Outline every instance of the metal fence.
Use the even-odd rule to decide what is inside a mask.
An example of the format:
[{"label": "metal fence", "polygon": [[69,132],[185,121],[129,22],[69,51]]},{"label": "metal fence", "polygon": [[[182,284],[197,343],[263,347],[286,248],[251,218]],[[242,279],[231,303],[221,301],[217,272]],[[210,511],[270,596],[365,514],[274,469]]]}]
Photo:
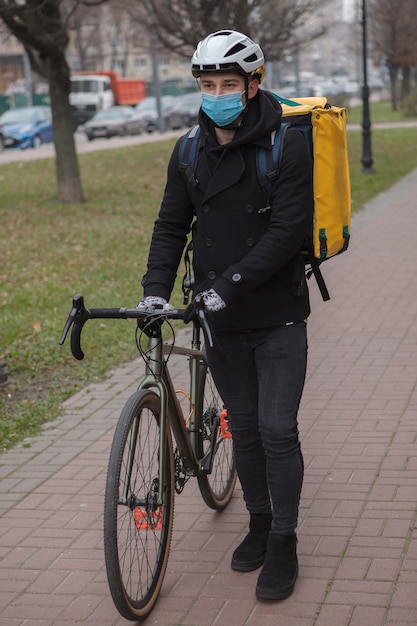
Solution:
[{"label": "metal fence", "polygon": [[27,94],[21,93],[17,93],[12,95],[0,95],[0,114],[10,109],[23,107],[25,106],[50,105],[50,99],[48,94],[34,94],[29,98]]}]

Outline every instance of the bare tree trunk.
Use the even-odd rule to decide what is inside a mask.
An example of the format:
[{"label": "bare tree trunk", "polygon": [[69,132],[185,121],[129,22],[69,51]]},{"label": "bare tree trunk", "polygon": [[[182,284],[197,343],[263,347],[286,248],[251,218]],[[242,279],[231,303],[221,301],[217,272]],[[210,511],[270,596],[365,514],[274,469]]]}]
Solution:
[{"label": "bare tree trunk", "polygon": [[84,48],[81,43],[81,38],[80,29],[78,28],[75,35],[76,46],[78,53],[80,61],[80,65],[79,68],[80,70],[84,70],[86,69],[85,58],[85,52]]},{"label": "bare tree trunk", "polygon": [[391,96],[392,110],[397,112],[398,108],[397,87],[397,68],[395,67],[390,67],[389,72],[390,82]]},{"label": "bare tree trunk", "polygon": [[84,201],[77,156],[75,146],[73,117],[69,101],[70,84],[69,69],[64,52],[58,52],[53,58],[44,59],[43,64],[44,73],[48,78],[54,129],[54,140],[56,155],[56,165],[58,192],[59,201],[65,203],[79,203]]},{"label": "bare tree trunk", "polygon": [[69,104],[67,91],[59,83],[50,83],[50,89],[51,105],[53,113],[54,135],[54,139],[56,155],[56,166],[58,189],[58,199],[64,203],[79,203],[84,201],[77,156],[75,146],[73,120],[71,108]]}]

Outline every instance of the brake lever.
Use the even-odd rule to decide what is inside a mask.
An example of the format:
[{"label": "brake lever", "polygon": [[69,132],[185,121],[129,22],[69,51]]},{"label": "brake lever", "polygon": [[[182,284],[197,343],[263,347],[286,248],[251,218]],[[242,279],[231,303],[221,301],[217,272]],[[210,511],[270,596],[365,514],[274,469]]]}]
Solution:
[{"label": "brake lever", "polygon": [[208,322],[206,314],[204,308],[204,304],[202,299],[198,299],[198,301],[196,297],[195,301],[196,311],[197,317],[202,328],[207,342],[210,348],[214,348],[214,343],[212,334],[210,326]]},{"label": "brake lever", "polygon": [[59,345],[63,345],[70,329],[73,323],[78,312],[78,294],[73,299],[73,305],[71,310],[66,321],[61,337],[59,341]]},{"label": "brake lever", "polygon": [[62,346],[72,325],[73,326],[71,334],[71,352],[76,359],[81,360],[84,358],[84,354],[81,348],[80,341],[80,337],[83,326],[89,317],[89,313],[84,304],[84,297],[80,294],[76,294],[73,298],[72,305],[73,305],[66,322],[59,343]]}]

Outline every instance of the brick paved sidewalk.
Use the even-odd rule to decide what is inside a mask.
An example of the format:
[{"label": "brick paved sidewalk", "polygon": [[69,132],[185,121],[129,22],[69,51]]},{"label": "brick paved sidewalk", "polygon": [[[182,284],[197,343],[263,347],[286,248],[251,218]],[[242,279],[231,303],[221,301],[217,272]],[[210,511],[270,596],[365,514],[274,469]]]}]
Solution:
[{"label": "brick paved sidewalk", "polygon": [[[300,413],[300,423],[306,467],[299,528],[300,576],[293,596],[282,602],[256,602],[254,592],[258,572],[243,574],[230,570],[230,554],[246,531],[247,520],[239,487],[229,508],[221,515],[205,508],[194,484],[189,483],[184,493],[177,497],[173,547],[159,602],[146,623],[163,625],[215,626],[350,626],[415,625],[417,621],[417,546],[416,529],[417,475],[417,281],[415,277],[417,229],[417,170],[379,198],[354,220],[351,251],[323,267],[332,298],[329,303],[322,303],[315,284],[311,284],[313,311],[309,324],[310,351],[308,377]],[[115,422],[125,401],[135,387],[138,365],[133,363],[115,371],[104,383],[88,387],[67,402],[62,416],[27,448],[20,447],[0,456],[0,626],[68,626],[81,623],[104,626],[128,624],[117,613],[109,596],[103,561],[102,538],[103,493],[107,459]]]}]

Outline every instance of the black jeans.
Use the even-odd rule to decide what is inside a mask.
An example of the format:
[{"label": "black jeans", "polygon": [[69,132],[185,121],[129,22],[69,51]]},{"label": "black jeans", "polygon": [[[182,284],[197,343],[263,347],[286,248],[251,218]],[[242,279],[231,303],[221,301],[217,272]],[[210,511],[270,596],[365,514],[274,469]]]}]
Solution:
[{"label": "black jeans", "polygon": [[273,512],[272,531],[288,535],[296,529],[304,468],[299,439],[297,416],[305,380],[307,357],[307,336],[305,323],[299,323],[277,328],[244,332],[218,332],[217,339],[224,353],[223,358],[213,350],[208,350],[208,361],[217,387],[229,414],[229,423],[232,433],[236,465],[247,509],[252,513],[262,513]]}]

